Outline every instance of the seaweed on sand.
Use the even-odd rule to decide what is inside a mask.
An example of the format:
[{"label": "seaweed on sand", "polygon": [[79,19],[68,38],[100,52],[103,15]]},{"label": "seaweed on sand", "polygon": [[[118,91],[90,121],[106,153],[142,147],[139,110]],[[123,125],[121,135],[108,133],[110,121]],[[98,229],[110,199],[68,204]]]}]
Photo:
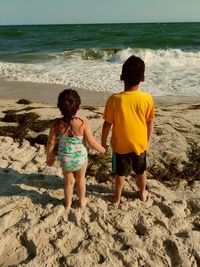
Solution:
[{"label": "seaweed on sand", "polygon": [[32,103],[30,100],[24,99],[20,99],[15,103],[19,104],[28,105]]},{"label": "seaweed on sand", "polygon": [[187,108],[193,110],[200,109],[200,104],[194,104],[189,107]]},{"label": "seaweed on sand", "polygon": [[150,166],[148,169],[149,174],[155,179],[159,180],[165,183],[169,181],[172,185],[176,185],[180,183],[180,181],[185,180],[188,184],[192,184],[195,180],[200,180],[200,148],[196,142],[191,142],[190,145],[190,151],[188,151],[188,161],[189,162],[185,163],[183,170],[179,170],[178,165],[178,160],[174,159],[174,158],[169,161],[170,162],[162,161],[162,162],[164,166],[164,169],[160,167],[153,165],[155,166]]},{"label": "seaweed on sand", "polygon": [[97,111],[97,108],[93,106],[83,106],[82,109],[85,110],[90,110],[88,111],[95,113],[92,115],[88,115],[87,118],[90,119],[94,119],[102,117],[102,114],[104,113]]},{"label": "seaweed on sand", "polygon": [[9,123],[13,122],[18,124],[15,126],[1,126],[0,129],[0,135],[13,137],[15,139],[22,141],[22,139],[32,140],[30,141],[33,143],[46,144],[47,136],[44,139],[44,135],[41,139],[41,135],[39,135],[35,138],[32,138],[29,134],[29,130],[33,131],[37,133],[44,131],[49,128],[50,122],[52,120],[39,120],[39,115],[33,112],[18,114],[19,110],[6,110],[8,111],[4,111],[5,115],[1,120],[1,121]]},{"label": "seaweed on sand", "polygon": [[94,119],[101,118],[102,117],[101,113],[94,113],[96,114],[87,116],[88,119]]},{"label": "seaweed on sand", "polygon": [[99,183],[105,182],[111,179],[112,178],[111,167],[111,155],[109,154],[102,155],[100,154],[89,154],[88,166],[87,171],[87,175],[94,176]]},{"label": "seaweed on sand", "polygon": [[82,108],[83,110],[96,111],[97,108],[93,106],[82,106]]},{"label": "seaweed on sand", "polygon": [[31,125],[34,120],[35,123],[39,117],[39,115],[35,113],[32,112],[28,113],[20,114],[16,114],[16,112],[11,110],[11,111],[6,112],[6,113],[3,119],[1,119],[1,121],[6,122],[15,122],[21,125],[25,125],[26,124],[27,126],[31,126]]},{"label": "seaweed on sand", "polygon": [[45,134],[41,134],[37,135],[34,139],[33,137],[28,137],[27,139],[30,143],[31,145],[38,144],[45,145],[47,144],[48,136]]}]

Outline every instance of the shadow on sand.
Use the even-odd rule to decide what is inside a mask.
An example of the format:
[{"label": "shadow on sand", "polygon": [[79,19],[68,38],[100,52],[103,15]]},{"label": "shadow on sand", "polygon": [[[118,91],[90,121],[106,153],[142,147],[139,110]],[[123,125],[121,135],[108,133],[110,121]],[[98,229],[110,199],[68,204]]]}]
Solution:
[{"label": "shadow on sand", "polygon": [[[0,196],[9,196],[7,197],[18,196],[26,197],[31,199],[32,203],[40,205],[44,208],[47,204],[51,204],[55,206],[63,203],[63,198],[64,196],[62,191],[62,197],[58,198],[54,196],[55,191],[59,190],[63,190],[64,186],[64,181],[60,176],[52,175],[46,175],[42,173],[23,174],[11,168],[0,168]],[[110,186],[97,182],[96,184],[92,184],[86,185],[87,193],[88,196],[94,196],[98,198],[101,198],[106,201],[109,201],[112,194],[113,194],[113,190]],[[128,198],[134,198],[136,197],[135,193],[127,192],[123,192],[123,195]],[[76,188],[74,188],[74,193],[77,194]]]}]

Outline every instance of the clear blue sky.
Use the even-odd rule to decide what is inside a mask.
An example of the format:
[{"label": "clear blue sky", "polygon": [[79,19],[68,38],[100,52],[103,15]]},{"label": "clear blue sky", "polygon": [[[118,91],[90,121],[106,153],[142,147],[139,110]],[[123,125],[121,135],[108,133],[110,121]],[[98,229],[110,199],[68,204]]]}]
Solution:
[{"label": "clear blue sky", "polygon": [[169,22],[200,21],[200,0],[0,0],[0,25],[19,24],[37,24],[88,23],[94,23],[141,22]]}]

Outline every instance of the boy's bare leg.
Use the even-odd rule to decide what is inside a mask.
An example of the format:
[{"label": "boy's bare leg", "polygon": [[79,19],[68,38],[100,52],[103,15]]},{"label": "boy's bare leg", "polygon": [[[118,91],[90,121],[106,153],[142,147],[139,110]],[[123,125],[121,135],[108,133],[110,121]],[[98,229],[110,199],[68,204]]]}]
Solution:
[{"label": "boy's bare leg", "polygon": [[124,185],[125,180],[125,176],[118,176],[117,174],[115,182],[114,198],[114,203],[116,203],[117,207],[120,203],[121,195]]},{"label": "boy's bare leg", "polygon": [[86,193],[86,180],[85,175],[87,167],[87,161],[82,168],[78,171],[75,172],[76,182],[77,189],[79,198],[79,204],[81,209],[84,209],[86,206],[88,199],[85,197]]},{"label": "boy's bare leg", "polygon": [[63,169],[64,179],[64,194],[65,208],[68,209],[71,207],[73,194],[73,189],[75,181],[75,180],[74,176],[72,172],[67,172],[64,170]]},{"label": "boy's bare leg", "polygon": [[138,179],[139,183],[139,191],[140,199],[145,202],[146,200],[147,202],[148,194],[148,193],[146,189],[146,182],[147,180],[146,173],[145,170],[143,174],[138,174],[136,175]]}]

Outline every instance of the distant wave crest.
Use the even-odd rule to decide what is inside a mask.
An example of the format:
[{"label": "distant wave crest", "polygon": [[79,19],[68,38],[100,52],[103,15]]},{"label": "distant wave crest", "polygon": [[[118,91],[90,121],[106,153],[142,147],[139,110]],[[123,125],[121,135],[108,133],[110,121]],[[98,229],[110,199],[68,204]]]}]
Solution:
[{"label": "distant wave crest", "polygon": [[70,59],[75,58],[81,60],[102,60],[113,63],[123,63],[129,56],[134,55],[141,57],[144,60],[146,64],[153,65],[158,64],[181,65],[179,66],[195,64],[199,65],[200,55],[200,51],[185,51],[178,49],[168,49],[166,50],[162,49],[158,50],[135,48],[134,49],[130,48],[123,49],[121,50],[113,48],[111,49],[104,49],[95,48],[91,49],[82,49],[49,54],[51,60],[53,57],[61,59]]}]

